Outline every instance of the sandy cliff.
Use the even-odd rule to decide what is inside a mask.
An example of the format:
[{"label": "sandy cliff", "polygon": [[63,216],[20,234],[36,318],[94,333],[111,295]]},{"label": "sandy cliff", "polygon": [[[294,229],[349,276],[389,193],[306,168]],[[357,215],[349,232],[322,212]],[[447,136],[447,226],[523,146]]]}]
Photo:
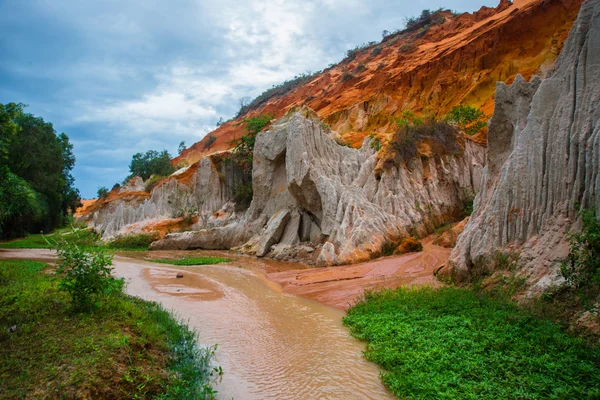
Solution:
[{"label": "sandy cliff", "polygon": [[584,4],[553,71],[543,80],[536,78],[528,82],[519,76],[511,86],[501,83],[497,86],[495,111],[489,127],[489,162],[484,174],[482,190],[476,198],[474,212],[452,253],[449,265],[440,272],[464,280],[479,270],[494,268],[494,254],[496,250],[518,252],[521,271],[528,279],[534,290],[543,289],[558,279],[558,261],[569,252],[565,232],[578,229],[577,207],[594,207],[600,216],[600,0],[588,0]]},{"label": "sandy cliff", "polygon": [[455,15],[448,11],[441,14],[439,20],[444,23],[431,23],[428,28],[389,35],[381,42],[357,50],[341,62],[310,78],[271,93],[258,99],[237,118],[224,124],[173,160],[175,166],[183,161],[192,164],[211,152],[229,149],[231,140],[242,135],[244,127],[239,123],[248,116],[267,112],[279,119],[292,107],[306,105],[313,109],[332,129],[340,133],[346,142],[357,148],[361,146],[364,138],[371,133],[385,135],[394,129],[391,117],[400,115],[406,109],[417,113],[443,115],[455,104],[468,104],[480,108],[489,116],[493,112],[496,81],[511,82],[518,73],[528,80],[535,74],[543,76],[551,68],[576,17],[581,0],[517,0],[512,3],[503,0],[497,8],[484,7],[476,13]]}]

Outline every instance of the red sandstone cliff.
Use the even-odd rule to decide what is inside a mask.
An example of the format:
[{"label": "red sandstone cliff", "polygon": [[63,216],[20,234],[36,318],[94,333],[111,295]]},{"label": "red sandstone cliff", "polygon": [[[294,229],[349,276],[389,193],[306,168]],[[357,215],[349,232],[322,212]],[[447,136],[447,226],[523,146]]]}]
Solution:
[{"label": "red sandstone cliff", "polygon": [[[231,148],[230,141],[244,132],[240,123],[245,117],[269,112],[276,118],[283,116],[292,106],[308,105],[352,146],[359,147],[366,135],[373,133],[384,135],[393,128],[390,118],[399,115],[405,110],[423,114],[443,115],[454,105],[467,104],[480,108],[488,115],[493,113],[495,82],[500,81],[511,83],[518,72],[528,79],[535,74],[544,75],[553,64],[574,21],[582,0],[516,0],[512,3],[502,0],[497,8],[484,8],[472,14],[455,15],[443,11],[443,24],[433,24],[426,30],[398,33],[387,37],[381,42],[359,50],[351,57],[283,93],[275,94],[259,102],[254,102],[244,114],[233,120],[225,123],[201,141],[193,145],[172,161],[176,164],[184,161],[192,164],[208,153]],[[214,143],[208,143],[211,135],[215,137]]]}]

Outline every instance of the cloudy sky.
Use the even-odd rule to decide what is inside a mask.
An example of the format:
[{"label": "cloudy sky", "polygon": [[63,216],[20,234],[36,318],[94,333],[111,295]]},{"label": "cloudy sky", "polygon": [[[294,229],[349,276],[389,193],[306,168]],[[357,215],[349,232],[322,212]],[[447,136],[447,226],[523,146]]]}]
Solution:
[{"label": "cloudy sky", "polygon": [[483,5],[495,6],[498,1],[480,0],[420,0],[410,2],[382,0],[183,0],[0,0],[0,102],[21,102],[29,105],[28,111],[53,123],[57,132],[65,132],[74,144],[77,163],[73,174],[84,199],[94,197],[99,186],[111,186],[128,176],[128,165],[133,153],[166,149],[174,155],[181,140],[190,145],[212,130],[219,118],[229,119],[238,109],[238,100],[245,96],[254,97],[273,85],[303,72],[319,70],[342,59],[346,50],[364,42],[380,40],[383,29],[393,30],[403,27],[405,16],[418,15],[422,9],[448,8],[459,11],[474,11]]}]

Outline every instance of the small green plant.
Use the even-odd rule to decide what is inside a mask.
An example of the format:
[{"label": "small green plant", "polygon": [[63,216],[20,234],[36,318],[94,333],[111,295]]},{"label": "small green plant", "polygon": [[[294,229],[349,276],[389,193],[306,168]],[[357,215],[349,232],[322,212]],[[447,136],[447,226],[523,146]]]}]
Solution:
[{"label": "small green plant", "polygon": [[475,197],[476,195],[475,191],[469,189],[465,189],[464,192],[463,209],[463,213],[464,217],[471,216],[473,212],[474,202]]},{"label": "small green plant", "polygon": [[380,151],[382,147],[382,143],[380,138],[378,137],[373,133],[372,132],[369,136],[369,137],[371,140],[369,145],[371,149],[372,149],[378,152],[379,151]]},{"label": "small green plant", "polygon": [[580,232],[567,233],[567,237],[570,245],[570,251],[567,257],[561,264],[561,275],[565,278],[567,285],[580,291],[582,295],[598,294],[600,283],[600,225],[594,209],[584,209],[579,213],[582,223],[582,228]]},{"label": "small green plant", "polygon": [[239,183],[233,186],[233,201],[235,202],[237,211],[242,211],[246,209],[250,206],[253,196],[253,191],[252,182],[247,183]]},{"label": "small green plant", "polygon": [[125,282],[121,279],[116,279],[111,276],[112,255],[107,254],[101,249],[91,249],[85,250],[75,245],[64,242],[58,246],[58,254],[60,261],[58,272],[62,277],[59,287],[70,295],[73,308],[78,311],[89,311],[99,307],[105,302],[107,297],[115,293],[121,293]]},{"label": "small green plant", "polygon": [[342,82],[346,82],[354,78],[354,74],[353,76],[350,72],[346,71],[345,70],[342,76]]},{"label": "small green plant", "polygon": [[205,150],[210,149],[217,139],[215,135],[210,134],[206,140],[206,142],[203,146],[203,150]]},{"label": "small green plant", "polygon": [[153,175],[145,182],[145,186],[144,190],[149,193],[151,193],[161,180],[163,180],[165,177],[161,175]]},{"label": "small green plant", "polygon": [[459,129],[471,136],[477,133],[487,125],[486,115],[481,111],[471,106],[458,105],[453,107],[445,118],[448,123],[458,126]]},{"label": "small green plant", "polygon": [[365,65],[361,63],[362,64],[360,64],[356,67],[354,71],[355,73],[359,73],[366,70],[366,66]]}]

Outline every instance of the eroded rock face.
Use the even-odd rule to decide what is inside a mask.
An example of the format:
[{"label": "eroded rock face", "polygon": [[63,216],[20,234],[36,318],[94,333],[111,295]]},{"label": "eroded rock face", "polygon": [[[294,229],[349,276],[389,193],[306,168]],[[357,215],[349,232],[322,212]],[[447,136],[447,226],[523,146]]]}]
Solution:
[{"label": "eroded rock face", "polygon": [[[397,242],[414,229],[424,232],[446,216],[455,215],[461,207],[465,191],[476,189],[483,169],[485,149],[467,140],[463,154],[456,157],[424,157],[413,160],[408,167],[392,167],[378,177],[375,171],[377,156],[367,143],[357,150],[337,144],[312,110],[303,108],[292,111],[272,125],[271,129],[258,135],[254,153],[253,184],[254,198],[246,216],[247,226],[254,225],[255,237],[241,247],[242,251],[261,256],[270,251],[264,247],[265,235],[270,238],[272,229],[258,230],[268,220],[289,212],[291,216],[282,234],[282,241],[287,247],[278,246],[276,253],[280,258],[283,251],[294,252],[294,246],[320,247],[320,251],[313,253],[317,265],[331,265],[351,263],[367,260],[379,255],[384,244]],[[278,243],[269,239],[269,245]]]},{"label": "eroded rock face", "polygon": [[235,220],[235,215],[228,203],[232,192],[231,183],[222,177],[220,170],[211,157],[206,157],[199,162],[189,182],[177,179],[183,172],[177,172],[164,182],[153,189],[151,194],[144,192],[144,185],[142,179],[138,177],[132,179],[127,185],[122,187],[116,197],[89,215],[81,217],[91,226],[101,233],[104,239],[109,239],[117,235],[139,231],[152,224],[165,219],[180,218],[187,213],[193,213],[197,210],[201,217],[196,224],[197,229],[215,226],[223,225],[223,221]]},{"label": "eroded rock face", "polygon": [[452,253],[449,263],[441,272],[465,281],[475,269],[493,268],[493,255],[497,249],[519,251],[522,271],[529,279],[534,291],[543,289],[557,280],[558,261],[569,252],[564,233],[578,228],[576,202],[583,207],[594,207],[600,216],[600,0],[588,0],[582,6],[579,16],[549,77],[542,81],[534,78],[530,83],[519,77],[511,87],[499,82],[497,87],[495,112],[489,127],[489,164],[484,172],[483,187],[475,201],[474,212]]},{"label": "eroded rock face", "polygon": [[92,223],[106,238],[147,228],[157,221],[177,217],[178,210],[198,208],[201,217],[194,227],[194,232],[172,233],[152,245],[152,249],[228,249],[234,247],[243,252],[261,257],[268,255],[283,260],[299,260],[324,266],[366,261],[381,254],[382,248],[398,242],[411,234],[430,232],[434,227],[459,214],[469,191],[478,190],[485,161],[485,149],[469,140],[461,139],[462,154],[450,156],[423,155],[402,166],[376,170],[377,156],[367,140],[360,150],[339,145],[334,139],[335,133],[323,125],[314,111],[305,107],[292,110],[257,137],[254,153],[253,174],[253,201],[245,213],[235,213],[231,204],[232,184],[211,156],[201,160],[188,184],[174,176],[154,189],[151,195],[131,204],[124,200],[111,203],[94,214]]}]

